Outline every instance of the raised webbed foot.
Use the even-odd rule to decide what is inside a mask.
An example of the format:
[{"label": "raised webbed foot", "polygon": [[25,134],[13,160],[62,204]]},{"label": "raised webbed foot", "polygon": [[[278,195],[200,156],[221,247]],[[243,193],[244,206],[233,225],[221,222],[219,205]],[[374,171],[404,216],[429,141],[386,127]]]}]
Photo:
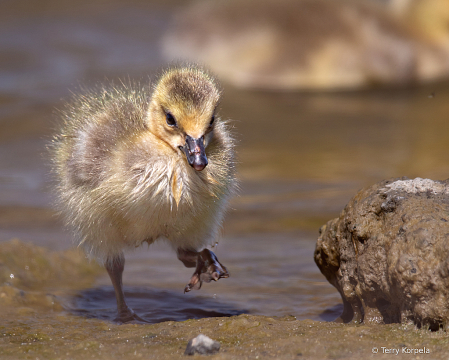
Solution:
[{"label": "raised webbed foot", "polygon": [[185,286],[184,293],[191,291],[193,289],[200,289],[203,281],[205,282],[209,282],[212,280],[216,281],[222,278],[226,278],[230,276],[225,266],[220,263],[214,253],[208,249],[204,249],[204,250],[198,253],[196,265],[196,269],[188,284]]}]

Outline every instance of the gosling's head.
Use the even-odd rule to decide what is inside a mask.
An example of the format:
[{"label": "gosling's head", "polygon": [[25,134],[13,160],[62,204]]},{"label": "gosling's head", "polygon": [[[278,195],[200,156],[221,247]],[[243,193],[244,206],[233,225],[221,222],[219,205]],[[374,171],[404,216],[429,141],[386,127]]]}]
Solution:
[{"label": "gosling's head", "polygon": [[195,170],[200,171],[206,167],[208,162],[205,150],[213,134],[217,107],[220,97],[220,90],[212,77],[201,69],[195,67],[174,68],[164,73],[156,85],[150,104],[147,117],[147,125],[151,132],[166,143],[175,151],[185,154],[187,161]]}]

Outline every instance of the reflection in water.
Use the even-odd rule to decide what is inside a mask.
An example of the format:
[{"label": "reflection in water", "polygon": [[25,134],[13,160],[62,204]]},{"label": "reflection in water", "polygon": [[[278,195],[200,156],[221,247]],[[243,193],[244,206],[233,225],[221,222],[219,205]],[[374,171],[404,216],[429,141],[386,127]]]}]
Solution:
[{"label": "reflection in water", "polygon": [[[145,320],[151,323],[156,323],[166,321],[184,321],[190,319],[198,319],[208,317],[226,317],[239,315],[247,312],[243,309],[237,309],[225,303],[221,303],[204,297],[187,298],[180,292],[134,287],[125,287],[125,295],[129,306],[141,317]],[[112,321],[117,317],[117,309],[113,287],[100,287],[93,289],[85,290],[71,300],[72,304],[66,308],[73,314],[89,318],[95,318]]]},{"label": "reflection in water", "polygon": [[330,308],[326,309],[320,314],[319,315],[320,320],[329,321],[333,321],[339,317],[342,313],[344,308],[343,304],[340,304],[333,306]]},{"label": "reflection in water", "polygon": [[[201,289],[184,294],[182,292],[192,273],[192,269],[184,267],[167,244],[157,243],[150,246],[148,250],[141,248],[128,255],[123,279],[124,283],[143,288],[154,288],[174,291],[186,300],[208,298],[210,302],[230,305],[233,309],[242,310],[250,314],[277,316],[293,315],[300,319],[310,318],[318,320],[318,315],[324,310],[340,302],[340,296],[327,282],[317,269],[313,259],[315,237],[314,233],[299,231],[282,232],[276,231],[260,232],[254,230],[245,235],[231,234],[226,236],[214,251],[230,272],[230,277],[216,282],[204,283]],[[110,279],[105,274],[97,281],[100,286],[110,286]],[[144,304],[137,304],[142,309]],[[163,300],[169,302],[170,298]]]}]

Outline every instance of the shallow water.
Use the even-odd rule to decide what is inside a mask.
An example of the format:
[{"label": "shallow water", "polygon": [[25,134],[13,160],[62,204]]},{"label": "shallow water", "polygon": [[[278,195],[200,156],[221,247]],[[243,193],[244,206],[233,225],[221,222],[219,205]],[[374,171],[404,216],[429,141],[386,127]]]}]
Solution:
[{"label": "shallow water", "polygon": [[[166,244],[155,244],[148,249],[144,247],[128,255],[124,278],[125,290],[131,306],[147,320],[156,321],[231,315],[244,313],[274,316],[293,315],[299,319],[334,320],[342,309],[339,294],[321,275],[312,258],[319,227],[337,215],[358,189],[385,178],[402,176],[444,179],[449,172],[449,130],[447,123],[449,87],[446,83],[411,89],[384,89],[355,93],[285,93],[251,92],[236,90],[224,84],[224,98],[220,112],[223,117],[233,119],[238,142],[241,195],[233,201],[216,254],[229,270],[232,276],[185,295],[183,290],[191,275],[191,269],[185,269]],[[101,80],[128,77],[145,80],[165,63],[159,54],[158,42],[167,26],[171,11],[178,5],[176,1],[147,3],[135,1],[123,5],[119,2],[79,2],[73,10],[70,3],[43,1],[37,9],[31,1],[22,2],[23,8],[11,1],[0,4],[0,48],[2,53],[0,68],[0,240],[5,241],[13,237],[57,250],[71,247],[70,239],[51,209],[52,193],[50,188],[45,144],[51,137],[53,124],[57,117],[55,111],[79,84],[92,85]],[[104,271],[92,288],[87,288],[65,302],[67,307],[76,315],[113,320],[116,301],[108,278]]]}]

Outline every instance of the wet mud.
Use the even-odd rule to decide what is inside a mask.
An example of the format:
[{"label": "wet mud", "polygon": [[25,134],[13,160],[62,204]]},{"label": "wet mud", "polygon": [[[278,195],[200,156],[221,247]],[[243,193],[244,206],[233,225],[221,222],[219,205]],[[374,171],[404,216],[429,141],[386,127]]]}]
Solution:
[{"label": "wet mud", "polygon": [[293,318],[272,318],[264,316],[243,315],[227,318],[209,318],[179,322],[166,322],[150,325],[129,324],[120,326],[96,319],[88,319],[51,313],[45,314],[38,312],[32,318],[14,313],[15,321],[2,318],[0,337],[2,359],[140,359],[176,359],[186,358],[184,352],[189,340],[202,333],[219,342],[221,346],[219,353],[207,358],[214,359],[305,359],[309,358],[332,359],[340,358],[357,359],[364,357],[379,359],[391,358],[392,353],[384,353],[385,350],[398,349],[399,353],[395,358],[409,359],[413,358],[446,359],[449,348],[446,335],[441,332],[434,333],[416,329],[410,326],[392,325],[377,326],[336,324],[305,320],[300,321]]},{"label": "wet mud", "polygon": [[94,262],[88,262],[85,256],[81,251],[74,249],[63,252],[51,252],[45,248],[22,242],[16,238],[10,241],[1,243],[0,250],[0,303],[3,307],[12,306],[39,308],[47,310],[63,310],[62,298],[91,284],[102,268]]},{"label": "wet mud", "polygon": [[[339,358],[354,359],[365,357],[376,359],[387,359],[393,355],[387,351],[398,351],[398,358],[419,358],[446,359],[449,348],[449,337],[442,331],[419,330],[412,325],[359,325],[307,320],[297,320],[294,316],[274,317],[244,314],[241,309],[233,309],[223,304],[204,301],[195,305],[204,312],[184,313],[185,317],[200,317],[182,321],[169,321],[170,315],[179,320],[174,309],[184,306],[180,297],[173,303],[174,307],[159,309],[159,314],[152,318],[152,324],[133,324],[117,325],[112,322],[116,305],[106,303],[106,309],[92,307],[90,312],[75,310],[90,292],[89,302],[105,305],[101,298],[114,299],[112,287],[96,288],[91,286],[102,269],[94,262],[89,262],[82,253],[74,250],[55,252],[17,240],[1,243],[0,250],[1,285],[0,290],[0,359],[170,359],[185,358],[184,352],[189,340],[201,333],[219,342],[222,348],[209,359],[302,359],[310,358],[333,359]],[[145,289],[134,289],[150,306],[152,297],[173,298],[174,293]],[[203,310],[216,307],[223,312],[216,312]]]}]

